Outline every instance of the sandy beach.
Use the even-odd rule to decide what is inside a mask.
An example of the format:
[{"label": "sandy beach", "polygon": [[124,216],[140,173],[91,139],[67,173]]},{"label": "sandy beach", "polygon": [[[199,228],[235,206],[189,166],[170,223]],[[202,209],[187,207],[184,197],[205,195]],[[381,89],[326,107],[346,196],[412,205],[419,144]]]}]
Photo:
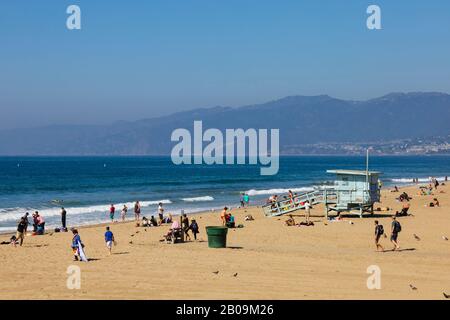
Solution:
[{"label": "sandy beach", "polygon": [[[375,207],[391,207],[393,211],[377,212],[374,217],[345,216],[344,221],[325,223],[322,206],[318,205],[311,211],[315,225],[310,227],[289,227],[285,225],[286,217],[266,218],[259,207],[233,210],[238,224],[243,223],[245,228],[228,230],[228,249],[208,249],[205,226],[220,224],[220,212],[207,212],[195,215],[200,227],[199,241],[172,245],[158,241],[170,226],[136,228],[134,222],[110,224],[118,244],[113,250],[114,254],[109,257],[104,241],[105,224],[79,228],[90,263],[73,262],[70,248],[72,233],[48,233],[43,236],[26,236],[23,248],[0,245],[0,262],[2,266],[0,277],[0,299],[444,299],[443,292],[450,294],[450,241],[443,240],[443,236],[450,238],[450,186],[441,186],[434,196],[417,196],[418,186],[402,188],[412,197],[410,212],[413,216],[398,218],[403,227],[399,237],[401,252],[376,252],[373,238],[374,220],[378,219],[389,234],[392,213],[401,209],[401,204],[394,199],[400,194],[383,190],[382,202]],[[81,289],[72,291],[66,287],[67,267],[77,264],[81,269]],[[372,265],[380,266],[381,273],[381,290],[368,290],[366,283],[368,277],[367,268]],[[431,208],[426,206],[436,196],[442,206]],[[387,250],[393,247],[388,238],[380,240]],[[254,216],[255,221],[243,221],[246,214]],[[8,241],[9,235],[1,235],[0,241]],[[304,218],[295,217],[298,223]],[[420,241],[415,238],[414,234],[420,237]]]}]

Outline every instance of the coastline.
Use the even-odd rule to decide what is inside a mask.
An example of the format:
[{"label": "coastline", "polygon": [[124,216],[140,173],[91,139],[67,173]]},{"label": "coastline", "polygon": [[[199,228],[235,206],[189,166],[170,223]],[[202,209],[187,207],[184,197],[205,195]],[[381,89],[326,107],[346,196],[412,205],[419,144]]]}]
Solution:
[{"label": "coastline", "polygon": [[[25,238],[24,246],[15,248],[9,245],[0,245],[0,260],[2,266],[0,299],[133,299],[370,299],[442,299],[442,292],[450,292],[450,276],[447,271],[450,260],[450,242],[442,239],[444,235],[450,238],[448,228],[450,200],[450,185],[441,186],[437,195],[442,207],[430,208],[424,206],[435,196],[418,196],[416,187],[401,188],[413,197],[410,210],[413,216],[400,218],[403,228],[400,237],[401,252],[375,252],[373,240],[374,219],[380,220],[389,235],[391,215],[402,206],[394,199],[400,194],[382,190],[382,202],[375,207],[390,207],[391,211],[381,211],[361,219],[355,215],[344,215],[344,222],[323,221],[323,207],[317,205],[310,212],[315,225],[311,227],[289,227],[285,226],[286,216],[266,218],[260,208],[233,209],[237,224],[243,224],[245,228],[229,229],[226,249],[208,249],[205,226],[220,225],[220,211],[206,212],[188,216],[195,217],[200,227],[199,240],[172,245],[160,242],[161,236],[167,232],[169,225],[160,227],[136,228],[132,222],[109,224],[118,242],[112,256],[108,256],[103,237],[106,224],[89,225],[79,228],[81,238],[86,245],[86,254],[93,260],[87,263],[73,262],[70,247],[72,233],[56,233]],[[366,285],[368,276],[367,267],[378,265],[382,272],[382,290],[369,290]],[[69,290],[66,285],[68,268],[75,265],[81,268],[81,290]],[[303,211],[298,211],[294,217],[298,223],[303,220]],[[387,250],[392,247],[388,239],[381,240]],[[246,214],[251,214],[255,221],[243,221]],[[420,289],[414,292],[409,288],[410,283]],[[414,239],[413,234],[420,236],[421,242]],[[0,235],[1,242],[8,239],[5,235]]]}]

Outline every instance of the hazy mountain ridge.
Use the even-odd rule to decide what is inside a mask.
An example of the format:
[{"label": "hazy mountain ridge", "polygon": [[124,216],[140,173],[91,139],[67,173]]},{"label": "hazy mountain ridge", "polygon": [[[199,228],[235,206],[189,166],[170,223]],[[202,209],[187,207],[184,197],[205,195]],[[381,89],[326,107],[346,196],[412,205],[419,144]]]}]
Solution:
[{"label": "hazy mountain ridge", "polygon": [[[186,128],[192,130],[194,120],[202,120],[204,129],[211,128],[225,129],[230,128],[280,128],[280,147],[283,154],[321,153],[326,145],[333,146],[346,145],[350,148],[330,147],[326,153],[347,153],[357,152],[358,148],[352,149],[352,145],[372,144],[375,149],[381,143],[392,146],[382,148],[383,153],[396,153],[396,141],[416,141],[414,145],[430,144],[434,137],[448,138],[450,131],[450,94],[431,92],[427,93],[415,92],[412,93],[393,93],[377,98],[364,101],[342,100],[325,95],[315,96],[291,96],[261,104],[243,106],[238,108],[222,107],[204,108],[181,112],[166,116],[130,122],[120,121],[110,125],[85,125],[50,126],[35,128],[0,131],[0,155],[169,155],[173,144],[170,140],[171,132],[177,128]],[[408,153],[405,149],[399,147],[398,151]],[[416,152],[420,154],[421,147],[416,147]]]}]

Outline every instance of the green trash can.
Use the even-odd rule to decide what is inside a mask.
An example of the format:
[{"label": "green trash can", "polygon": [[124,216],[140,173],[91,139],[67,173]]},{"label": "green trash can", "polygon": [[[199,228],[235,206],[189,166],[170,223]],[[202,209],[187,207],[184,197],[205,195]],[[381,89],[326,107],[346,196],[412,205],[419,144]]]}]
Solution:
[{"label": "green trash can", "polygon": [[206,232],[208,236],[208,246],[211,248],[226,248],[226,238],[228,229],[227,227],[219,226],[207,226],[206,228]]}]

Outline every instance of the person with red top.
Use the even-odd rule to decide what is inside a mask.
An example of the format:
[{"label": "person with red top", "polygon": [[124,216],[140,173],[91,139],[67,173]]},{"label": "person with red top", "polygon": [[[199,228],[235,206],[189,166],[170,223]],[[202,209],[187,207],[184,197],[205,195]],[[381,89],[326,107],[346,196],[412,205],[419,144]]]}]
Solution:
[{"label": "person with red top", "polygon": [[110,216],[110,218],[112,222],[114,222],[115,208],[113,204],[111,204],[110,211],[109,210]]}]

